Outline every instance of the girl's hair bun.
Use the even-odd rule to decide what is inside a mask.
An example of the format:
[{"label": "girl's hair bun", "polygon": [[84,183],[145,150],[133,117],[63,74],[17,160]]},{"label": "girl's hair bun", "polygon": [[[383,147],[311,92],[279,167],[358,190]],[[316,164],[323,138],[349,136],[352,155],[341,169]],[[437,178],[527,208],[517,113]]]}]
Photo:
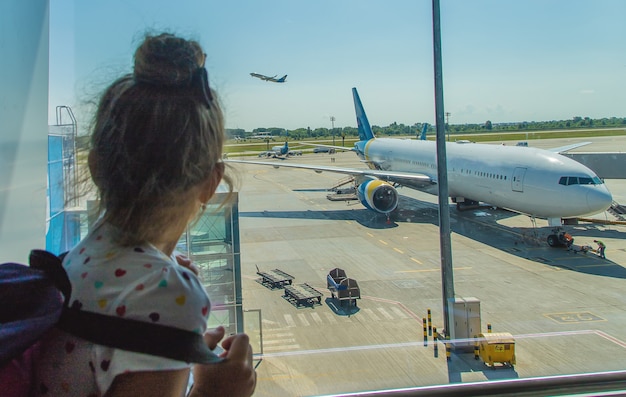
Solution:
[{"label": "girl's hair bun", "polygon": [[182,87],[189,86],[197,69],[203,65],[204,55],[200,46],[197,42],[183,39],[167,33],[163,33],[156,36],[147,36],[141,46],[136,50],[134,58],[134,77],[137,82],[166,87]]}]

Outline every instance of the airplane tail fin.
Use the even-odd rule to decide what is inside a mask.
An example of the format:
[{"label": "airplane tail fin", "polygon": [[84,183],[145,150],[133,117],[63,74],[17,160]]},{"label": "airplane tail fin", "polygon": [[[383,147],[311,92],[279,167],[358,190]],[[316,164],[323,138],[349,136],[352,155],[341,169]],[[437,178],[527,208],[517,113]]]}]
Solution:
[{"label": "airplane tail fin", "polygon": [[279,79],[278,78],[278,82],[284,82],[286,81],[287,75],[285,75]]},{"label": "airplane tail fin", "polygon": [[370,140],[375,138],[372,130],[364,110],[361,102],[356,88],[352,88],[353,95],[356,115],[358,128],[359,138],[362,141]]},{"label": "airplane tail fin", "polygon": [[426,132],[428,128],[429,124],[428,123],[424,123],[423,126],[421,133],[419,137],[420,140],[426,140]]}]

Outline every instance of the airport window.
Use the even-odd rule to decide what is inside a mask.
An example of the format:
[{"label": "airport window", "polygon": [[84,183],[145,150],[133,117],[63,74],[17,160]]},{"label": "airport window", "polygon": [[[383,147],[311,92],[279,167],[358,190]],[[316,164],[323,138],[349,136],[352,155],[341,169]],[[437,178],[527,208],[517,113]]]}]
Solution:
[{"label": "airport window", "polygon": [[[571,249],[548,243],[552,230],[547,220],[480,205],[475,210],[470,196],[450,211],[455,284],[453,330],[443,330],[442,280],[437,197],[399,187],[399,208],[388,216],[374,213],[359,201],[328,201],[328,189],[343,178],[288,168],[244,168],[232,163],[242,183],[233,205],[221,206],[223,195],[217,195],[199,220],[188,228],[176,247],[199,264],[199,279],[212,297],[210,326],[224,325],[228,333],[249,332],[258,373],[257,394],[279,396],[345,394],[414,387],[512,381],[561,375],[621,371],[626,367],[626,317],[621,310],[626,263],[623,220],[609,211],[588,217],[611,223],[560,224],[576,238]],[[273,0],[262,4],[192,0],[180,3],[131,0],[124,2],[45,1],[40,6],[19,0],[5,0],[25,13],[39,7],[24,42],[11,15],[0,13],[0,21],[21,40],[12,47],[1,37],[0,82],[23,80],[24,84],[4,95],[13,102],[0,107],[0,124],[8,132],[0,135],[0,220],[0,244],[14,250],[7,241],[27,237],[12,216],[16,212],[49,220],[37,225],[40,241],[56,252],[71,249],[90,227],[86,209],[96,201],[65,202],[79,159],[73,145],[84,146],[96,91],[131,69],[133,45],[156,26],[171,26],[173,32],[198,40],[206,51],[209,82],[224,105],[226,127],[241,136],[264,138],[236,143],[243,159],[272,147],[263,141],[287,134],[289,140],[350,147],[358,134],[349,89],[355,81],[371,124],[395,119],[413,133],[415,123],[434,122],[429,106],[413,106],[413,100],[432,102],[432,92],[406,89],[421,84],[431,87],[431,73],[423,68],[421,55],[432,53],[430,2],[374,2],[355,19],[354,9],[317,1],[287,7]],[[572,105],[567,97],[554,94],[592,86],[612,99],[622,94],[619,77],[606,66],[606,58],[626,63],[619,49],[626,3],[585,0],[570,8],[567,0],[553,0],[562,6],[542,9],[551,26],[506,23],[511,14],[527,22],[542,5],[540,0],[497,2],[456,2],[453,11],[442,9],[445,57],[444,91],[450,106],[450,134],[499,134],[491,141],[502,153],[500,134],[528,134],[529,146],[555,147],[590,140],[589,152],[605,152],[624,146],[624,137],[601,135],[599,113],[624,118],[623,108],[593,108],[599,99],[582,89],[575,110],[585,117],[571,117],[558,126],[559,137],[544,138],[555,122],[541,122],[545,129],[528,129],[520,121],[540,112],[548,121],[557,111],[545,103]],[[500,172],[461,168],[450,181],[492,186],[495,192],[533,192],[532,172],[520,173],[495,162],[449,163],[498,167]],[[72,105],[78,119],[78,135],[53,127],[41,144],[48,150],[29,149],[31,137],[15,126],[60,105]],[[489,82],[497,81],[504,97],[516,98],[494,117],[510,117],[512,122],[485,128],[486,112],[494,98],[482,98],[491,86],[467,98],[447,84]],[[604,190],[604,181],[594,175],[562,170],[559,185],[586,185],[584,193]],[[345,299],[327,277],[337,267],[358,284],[359,299]],[[312,157],[311,162],[327,167],[368,168],[354,153],[338,152],[335,159]],[[377,157],[430,174],[437,169],[434,154],[420,158]],[[497,50],[498,56],[468,71],[460,61],[469,47],[475,54]],[[16,174],[39,160],[47,167],[39,179]],[[520,56],[530,41],[546,63],[539,72],[531,57]],[[341,56],[352,45],[355,54],[375,54],[376,62],[355,65],[355,58]],[[605,177],[616,202],[624,197],[624,181]],[[290,74],[285,83],[257,80],[248,73]],[[434,339],[437,330],[457,333],[447,361],[445,338]],[[547,87],[540,101],[518,88],[522,85]],[[291,276],[269,287],[260,273],[274,272]],[[579,65],[571,63],[571,48],[594,55]],[[594,238],[607,242],[606,259],[596,256]],[[289,56],[308,60],[300,65],[283,58],[285,48],[298,50]],[[540,71],[575,70],[554,80]],[[543,203],[544,208],[566,205],[569,196]],[[383,101],[403,105],[392,109],[379,104],[387,89],[392,95]],[[303,158],[280,160],[280,164],[308,163],[306,149]],[[320,292],[320,298],[298,300],[301,292]],[[331,130],[345,134],[345,144],[324,133]],[[491,363],[488,351],[505,355],[502,362]],[[15,67],[13,62],[31,58],[37,64]],[[528,102],[526,115],[508,110]],[[13,192],[31,184],[27,195],[16,197]],[[266,70],[254,70],[258,57],[263,57]],[[506,181],[511,174],[511,184],[490,183],[482,178]],[[477,360],[473,352],[474,335],[479,335]],[[240,20],[236,32],[223,21]],[[50,53],[48,69],[37,63]],[[558,37],[563,46],[543,46]],[[408,103],[413,108],[407,116],[399,111]],[[39,104],[49,94],[49,110]],[[603,80],[590,70],[604,70]],[[593,137],[572,136],[581,130]],[[494,79],[474,78],[495,73]],[[35,136],[45,136],[44,125]],[[586,24],[561,23],[565,19]],[[42,202],[29,201],[38,194]]]}]

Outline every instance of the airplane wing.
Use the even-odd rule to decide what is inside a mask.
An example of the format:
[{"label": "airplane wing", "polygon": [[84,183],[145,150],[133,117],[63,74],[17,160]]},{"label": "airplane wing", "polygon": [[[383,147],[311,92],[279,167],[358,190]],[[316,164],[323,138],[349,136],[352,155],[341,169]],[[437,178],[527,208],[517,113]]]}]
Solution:
[{"label": "airplane wing", "polygon": [[274,79],[277,75],[271,77],[256,73],[250,73],[251,76],[254,77],[261,79],[266,81]]},{"label": "airplane wing", "polygon": [[313,170],[318,173],[325,172],[330,172],[354,176],[369,177],[378,179],[400,185],[410,186],[416,188],[425,187],[436,184],[436,180],[427,175],[414,173],[398,172],[380,170],[348,168],[344,168],[329,166],[312,165],[291,163],[280,163],[259,161],[237,160],[228,159],[223,161],[229,163],[252,164],[267,166],[271,166],[275,168],[284,167]]},{"label": "airplane wing", "polygon": [[569,151],[579,147],[587,145],[593,143],[591,142],[579,142],[581,143],[577,143],[564,146],[550,149],[547,149],[548,151],[556,153],[561,153]]}]

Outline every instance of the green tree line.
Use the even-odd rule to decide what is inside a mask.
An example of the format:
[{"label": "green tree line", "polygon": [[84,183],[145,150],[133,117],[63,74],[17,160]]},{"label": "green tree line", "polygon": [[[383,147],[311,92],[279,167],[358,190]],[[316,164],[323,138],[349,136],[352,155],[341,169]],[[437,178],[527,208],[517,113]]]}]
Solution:
[{"label": "green tree line", "polygon": [[[616,117],[596,119],[577,116],[567,120],[537,121],[529,121],[505,123],[492,123],[489,119],[485,123],[475,124],[450,124],[445,127],[448,134],[466,134],[490,132],[514,132],[600,128],[613,128],[626,127],[626,117]],[[318,128],[312,128],[308,127],[289,130],[272,126],[271,128],[257,128],[252,131],[246,131],[242,129],[228,129],[227,134],[230,139],[238,138],[247,139],[260,132],[271,132],[275,139],[302,140],[334,137],[338,139],[345,138],[353,138],[358,136],[358,131],[356,127]],[[419,136],[424,123],[417,123],[410,125],[394,122],[387,126],[372,125],[372,130],[376,136]],[[428,125],[427,135],[435,134],[436,130],[434,125]]]}]

